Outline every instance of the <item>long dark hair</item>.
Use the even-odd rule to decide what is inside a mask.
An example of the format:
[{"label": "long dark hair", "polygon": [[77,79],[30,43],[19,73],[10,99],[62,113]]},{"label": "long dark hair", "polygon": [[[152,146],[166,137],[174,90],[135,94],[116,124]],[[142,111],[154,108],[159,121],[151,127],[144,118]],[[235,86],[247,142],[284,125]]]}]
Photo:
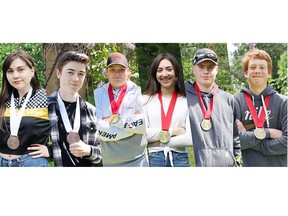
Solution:
[{"label": "long dark hair", "polygon": [[12,93],[15,88],[11,86],[8,80],[7,79],[6,74],[12,63],[15,59],[19,58],[26,63],[26,64],[30,69],[34,68],[34,77],[31,79],[30,83],[33,88],[34,89],[38,89],[40,88],[40,84],[38,78],[33,58],[26,52],[21,50],[12,53],[7,56],[4,61],[2,68],[2,86],[0,94],[0,129],[3,130],[3,122],[5,110],[5,102],[7,98],[10,98]]},{"label": "long dark hair", "polygon": [[172,65],[175,72],[175,76],[177,79],[175,85],[175,89],[178,93],[179,94],[186,97],[186,93],[184,83],[183,73],[180,65],[174,56],[168,53],[164,53],[160,54],[155,58],[150,66],[149,71],[149,76],[147,85],[145,90],[142,94],[152,96],[154,95],[160,91],[161,87],[160,83],[157,81],[156,76],[157,70],[160,63],[163,59],[166,59],[171,62]]}]

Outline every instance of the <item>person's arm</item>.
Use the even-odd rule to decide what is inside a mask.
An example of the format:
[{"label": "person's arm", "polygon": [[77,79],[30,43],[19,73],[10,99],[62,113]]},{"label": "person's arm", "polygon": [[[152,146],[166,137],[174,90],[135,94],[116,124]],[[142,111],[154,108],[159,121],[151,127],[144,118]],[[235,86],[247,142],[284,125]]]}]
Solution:
[{"label": "person's arm", "polygon": [[100,90],[95,90],[94,93],[96,112],[97,121],[98,135],[99,139],[105,141],[116,141],[133,135],[133,133],[128,132],[122,129],[116,127],[108,121],[109,116],[105,117],[104,115],[104,111],[105,99],[103,93]]},{"label": "person's arm", "polygon": [[261,152],[266,155],[280,155],[287,154],[287,104],[287,99],[286,101],[279,111],[281,114],[279,119],[281,122],[281,130],[273,128],[265,128],[267,129],[264,129],[269,131],[269,138],[264,139],[260,147]]},{"label": "person's arm", "polygon": [[[246,131],[246,130],[243,124],[240,120],[241,119],[242,119],[241,113],[242,115],[242,108],[239,100],[235,99],[235,96],[234,99],[234,115],[237,120],[236,119],[237,133],[238,134],[235,138],[234,136],[234,142],[240,142],[241,148],[243,150],[249,149],[253,149],[259,151],[260,149],[260,145],[261,141],[255,138],[253,131]],[[234,128],[234,131],[236,131],[236,128]]]},{"label": "person's arm", "polygon": [[283,129],[283,134],[279,133],[279,130],[278,130],[271,128],[265,128],[266,138],[262,140],[256,138],[253,131],[246,131],[242,123],[238,121],[238,126],[240,133],[239,135],[240,139],[241,147],[242,149],[246,149],[250,148],[261,152],[266,155],[278,155],[287,154],[287,112],[283,112],[283,115],[281,119],[282,120],[281,124]]},{"label": "person's arm", "polygon": [[237,106],[238,104],[234,96],[233,98],[233,133],[233,154],[236,164],[236,166],[240,167],[242,164],[242,159],[241,148],[242,148],[240,140],[238,126],[237,113]]},{"label": "person's arm", "polygon": [[120,116],[119,121],[116,123],[112,125],[129,133],[136,134],[145,134],[146,132],[145,118],[142,103],[142,96],[140,88],[136,88],[136,91],[134,101],[134,112],[132,115],[128,116]]},{"label": "person's arm", "polygon": [[[239,131],[239,136],[241,147],[242,150],[251,149],[255,150],[260,151],[260,147],[262,140],[257,139],[254,134],[254,130],[250,131],[246,131],[246,130],[244,131]],[[266,131],[266,129],[265,128],[266,136],[269,136]],[[239,123],[238,124],[239,126]]]},{"label": "person's arm", "polygon": [[174,133],[172,129],[172,136],[170,140],[167,144],[167,146],[172,147],[176,147],[174,148],[181,147],[189,147],[193,146],[191,132],[190,126],[189,115],[187,111],[186,120],[186,125],[183,132],[180,132],[180,134],[176,134],[177,133],[176,131],[181,131],[183,130],[178,130],[178,128],[174,128],[176,129],[175,132],[175,137],[174,135],[173,137]]}]

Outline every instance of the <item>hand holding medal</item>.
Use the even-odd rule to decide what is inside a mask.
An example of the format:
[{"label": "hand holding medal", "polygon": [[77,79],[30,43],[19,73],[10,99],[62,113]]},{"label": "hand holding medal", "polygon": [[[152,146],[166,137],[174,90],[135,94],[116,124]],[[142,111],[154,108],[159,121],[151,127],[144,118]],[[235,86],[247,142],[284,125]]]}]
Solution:
[{"label": "hand holding medal", "polygon": [[67,138],[67,142],[70,144],[76,143],[80,141],[80,137],[78,133],[79,132],[70,132],[69,134],[68,132]]},{"label": "hand holding medal", "polygon": [[70,144],[76,143],[80,141],[80,137],[78,133],[78,132],[80,128],[80,103],[79,94],[77,97],[76,102],[76,106],[75,117],[74,122],[73,129],[72,129],[65,106],[58,91],[57,100],[59,107],[60,112],[63,123],[66,130],[66,132],[68,132],[67,138],[67,142]]}]

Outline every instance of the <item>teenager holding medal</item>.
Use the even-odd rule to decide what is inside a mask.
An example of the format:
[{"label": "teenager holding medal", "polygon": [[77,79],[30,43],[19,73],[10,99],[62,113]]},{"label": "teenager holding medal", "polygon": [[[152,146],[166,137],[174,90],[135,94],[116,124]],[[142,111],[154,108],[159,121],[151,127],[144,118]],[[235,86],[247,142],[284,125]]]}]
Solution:
[{"label": "teenager holding medal", "polygon": [[38,78],[34,62],[31,56],[24,51],[16,51],[7,56],[3,64],[2,71],[3,69],[2,86],[0,97],[0,166],[18,167],[22,166],[27,167],[36,167],[40,166],[44,167],[48,166],[48,161],[47,159],[50,155],[47,146],[50,127],[48,116],[47,102],[47,98],[45,90],[40,88],[40,84]]},{"label": "teenager holding medal", "polygon": [[237,102],[237,114],[239,134],[243,159],[243,166],[259,166],[263,167],[274,166],[287,166],[287,97],[279,94],[269,85],[267,85],[268,78],[270,78],[272,74],[272,61],[270,55],[264,50],[253,49],[246,52],[242,60],[243,62],[243,72],[248,81],[248,86],[242,89],[240,93],[234,96]]},{"label": "teenager holding medal", "polygon": [[232,95],[218,88],[217,84],[215,82],[216,76],[218,72],[218,61],[216,53],[213,50],[206,48],[196,51],[193,61],[193,70],[196,80],[194,83],[188,82],[185,83],[186,93],[188,104],[189,113],[193,142],[194,151],[196,166],[239,166],[241,153],[235,114],[235,103]]},{"label": "teenager holding medal", "polygon": [[129,166],[133,167],[140,166],[149,166],[146,148],[147,143],[146,136],[146,129],[144,120],[143,109],[141,103],[141,88],[130,80],[129,81],[130,73],[127,59],[122,53],[112,53],[108,58],[104,75],[107,76],[109,82],[94,91],[95,102],[97,118],[97,122],[99,135],[103,157],[103,166]]},{"label": "teenager holding medal", "polygon": [[175,57],[168,53],[164,53],[157,56],[153,61],[150,67],[148,82],[146,89],[143,94],[143,100],[147,129],[148,149],[150,166],[155,167],[188,167],[190,166],[186,147],[192,146],[192,142],[187,105],[187,101],[185,96],[185,92],[183,74],[180,65],[175,58]]},{"label": "teenager holding medal", "polygon": [[102,157],[100,149],[100,144],[97,140],[96,131],[96,120],[95,107],[86,101],[82,99],[78,92],[82,87],[89,68],[90,59],[86,54],[69,51],[63,53],[59,58],[56,65],[56,74],[60,82],[60,88],[49,96],[48,103],[49,115],[51,127],[51,137],[53,153],[54,163],[55,166],[76,167],[101,166],[101,161]]}]

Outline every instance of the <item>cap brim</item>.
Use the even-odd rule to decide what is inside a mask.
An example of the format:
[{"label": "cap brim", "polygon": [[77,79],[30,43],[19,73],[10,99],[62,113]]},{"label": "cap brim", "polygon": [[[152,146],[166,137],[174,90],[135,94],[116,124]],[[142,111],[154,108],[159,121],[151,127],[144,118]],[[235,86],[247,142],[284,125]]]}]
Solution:
[{"label": "cap brim", "polygon": [[197,61],[192,65],[195,65],[205,61],[210,61],[214,63],[216,65],[217,65],[219,64],[215,61],[209,58],[206,58],[202,59],[198,61]]},{"label": "cap brim", "polygon": [[127,68],[128,68],[128,66],[124,64],[120,63],[112,63],[106,66],[106,68],[107,68],[112,65],[121,65]]}]

